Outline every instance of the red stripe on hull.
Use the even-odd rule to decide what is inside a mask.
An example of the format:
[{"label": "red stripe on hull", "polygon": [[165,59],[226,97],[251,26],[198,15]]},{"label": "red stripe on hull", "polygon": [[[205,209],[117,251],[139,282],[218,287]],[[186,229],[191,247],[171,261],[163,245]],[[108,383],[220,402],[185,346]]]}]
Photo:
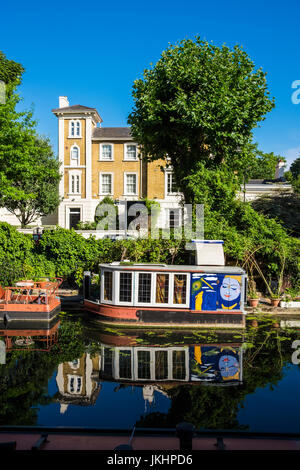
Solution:
[{"label": "red stripe on hull", "polygon": [[87,309],[106,317],[118,319],[129,320],[134,320],[138,321],[137,312],[142,310],[145,311],[168,311],[189,312],[191,315],[199,313],[204,314],[218,314],[222,315],[226,314],[230,315],[243,314],[243,311],[230,311],[226,310],[222,311],[198,311],[194,310],[169,307],[168,308],[150,307],[146,307],[142,306],[138,307],[108,305],[106,304],[98,304],[84,299],[84,305]]}]

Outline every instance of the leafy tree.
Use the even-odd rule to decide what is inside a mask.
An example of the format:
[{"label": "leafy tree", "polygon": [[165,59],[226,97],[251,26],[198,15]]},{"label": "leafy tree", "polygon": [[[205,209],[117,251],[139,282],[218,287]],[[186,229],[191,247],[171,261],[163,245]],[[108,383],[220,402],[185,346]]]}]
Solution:
[{"label": "leafy tree", "polygon": [[258,198],[252,202],[252,207],[266,216],[270,218],[275,218],[282,223],[285,228],[294,236],[300,237],[300,199],[299,195],[288,191],[280,190],[274,194],[276,195],[265,195]]},{"label": "leafy tree", "polygon": [[196,37],[195,40],[184,40],[164,51],[155,66],[145,71],[143,77],[135,81],[133,88],[134,108],[128,119],[134,139],[140,144],[144,157],[153,160],[168,156],[171,160],[176,180],[185,197],[186,202],[202,202],[194,200],[193,195],[186,183],[191,171],[196,171],[199,167],[214,170],[222,166],[238,173],[232,174],[233,184],[236,178],[240,177],[249,159],[248,145],[252,136],[251,132],[258,122],[263,120],[266,113],[271,110],[274,104],[270,98],[267,89],[265,73],[260,69],[256,70],[253,63],[248,56],[240,47],[236,46],[231,50],[227,46],[217,47]]},{"label": "leafy tree", "polygon": [[276,155],[272,152],[268,153],[263,152],[259,150],[257,144],[252,144],[252,142],[249,146],[249,161],[248,166],[245,170],[245,176],[246,180],[251,179],[274,179],[275,175],[276,167],[279,160],[285,161],[284,157]]},{"label": "leafy tree", "polygon": [[297,179],[300,174],[300,157],[298,157],[298,158],[294,160],[290,167],[290,170],[292,174],[293,179]]},{"label": "leafy tree", "polygon": [[292,180],[292,185],[294,192],[298,194],[299,196],[300,194],[300,174],[298,174],[298,176]]},{"label": "leafy tree", "polygon": [[16,112],[16,105],[21,101],[16,91],[17,87],[21,82],[21,76],[24,70],[22,66],[6,59],[3,53],[0,53],[0,76],[7,80],[6,89],[6,102],[0,106],[0,205],[16,215],[20,221],[23,227],[30,223],[35,221],[37,217],[49,214],[55,210],[59,204],[58,189],[58,183],[60,179],[58,163],[54,156],[48,139],[39,136],[35,129],[36,123],[33,119],[33,110]]}]

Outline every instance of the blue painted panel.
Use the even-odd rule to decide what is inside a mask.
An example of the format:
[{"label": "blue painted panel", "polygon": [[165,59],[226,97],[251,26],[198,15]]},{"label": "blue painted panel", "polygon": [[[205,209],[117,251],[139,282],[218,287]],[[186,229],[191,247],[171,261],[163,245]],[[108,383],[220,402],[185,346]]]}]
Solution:
[{"label": "blue painted panel", "polygon": [[190,381],[200,381],[222,383],[230,381],[230,382],[239,381],[241,378],[240,349],[227,346],[222,347],[216,346],[199,346],[189,347],[190,362],[189,360],[190,368]]},{"label": "blue painted panel", "polygon": [[196,273],[192,273],[191,278],[191,283],[190,306],[191,310],[204,311],[224,310],[224,311],[240,309],[241,290],[242,276],[228,274]]}]

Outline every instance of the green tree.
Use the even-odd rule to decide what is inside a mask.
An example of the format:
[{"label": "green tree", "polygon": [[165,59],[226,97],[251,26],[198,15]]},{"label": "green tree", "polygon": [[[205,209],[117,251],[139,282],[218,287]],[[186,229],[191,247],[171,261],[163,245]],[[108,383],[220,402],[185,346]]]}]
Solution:
[{"label": "green tree", "polygon": [[274,179],[275,177],[276,166],[279,160],[285,161],[284,157],[276,155],[272,152],[266,153],[258,149],[257,143],[253,144],[251,143],[249,146],[249,166],[245,170],[246,180],[251,179]]},{"label": "green tree", "polygon": [[20,112],[16,111],[16,105],[21,101],[16,89],[21,82],[21,77],[24,70],[20,64],[7,60],[4,54],[0,52],[0,77],[6,84],[6,102],[0,105],[0,206],[5,207],[17,216],[23,226],[35,221],[37,217],[49,214],[57,208],[59,203],[58,190],[58,183],[60,179],[59,164],[55,158],[48,139],[39,136],[36,131],[36,123],[33,119],[32,109]]},{"label": "green tree", "polygon": [[295,178],[295,181],[300,174],[300,157],[299,157],[293,161],[290,167],[290,172],[292,173],[293,181]]},{"label": "green tree", "polygon": [[255,66],[246,53],[238,45],[231,50],[227,46],[217,47],[196,37],[195,40],[184,40],[164,51],[155,66],[145,71],[143,77],[135,81],[133,88],[134,108],[128,119],[134,139],[140,144],[145,159],[154,160],[168,156],[171,160],[176,180],[185,197],[186,202],[196,202],[187,182],[190,173],[198,169],[197,165],[212,170],[221,167],[231,169],[233,185],[237,177],[241,180],[243,171],[249,160],[248,145],[252,137],[252,131],[274,105],[267,90],[266,77],[261,69],[255,70]]}]

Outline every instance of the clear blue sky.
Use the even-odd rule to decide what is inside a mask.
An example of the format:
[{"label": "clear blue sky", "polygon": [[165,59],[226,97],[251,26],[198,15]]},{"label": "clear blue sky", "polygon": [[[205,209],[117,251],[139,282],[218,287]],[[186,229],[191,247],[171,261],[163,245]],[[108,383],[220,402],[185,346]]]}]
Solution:
[{"label": "clear blue sky", "polygon": [[22,106],[27,107],[34,103],[39,132],[50,137],[53,146],[57,151],[57,122],[50,110],[58,106],[58,95],[67,95],[71,104],[80,104],[97,108],[103,119],[103,126],[126,126],[132,103],[131,93],[133,82],[151,62],[155,63],[164,49],[171,43],[198,35],[218,45],[225,43],[231,47],[237,44],[242,45],[257,67],[262,67],[267,74],[269,90],[275,98],[276,107],[266,118],[255,132],[255,139],[263,151],[281,154],[290,162],[300,154],[300,106],[292,103],[292,82],[300,79],[300,56],[299,35],[300,1],[275,1],[253,0],[246,3],[240,1],[167,0],[144,2],[135,0],[107,2],[61,1],[53,0],[49,2],[5,2],[1,7],[0,48],[8,58],[22,63],[26,70],[20,92],[24,99]]}]

